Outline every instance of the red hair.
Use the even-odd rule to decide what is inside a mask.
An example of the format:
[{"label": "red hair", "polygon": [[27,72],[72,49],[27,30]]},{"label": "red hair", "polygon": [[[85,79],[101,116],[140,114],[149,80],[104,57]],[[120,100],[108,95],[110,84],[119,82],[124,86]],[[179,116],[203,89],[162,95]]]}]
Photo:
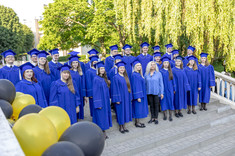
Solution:
[{"label": "red hair", "polygon": [[[38,82],[36,78],[35,79],[35,75],[33,71],[33,75],[31,79],[31,80],[36,83]],[[23,74],[23,78],[25,79],[25,75],[24,77],[25,71]]]}]

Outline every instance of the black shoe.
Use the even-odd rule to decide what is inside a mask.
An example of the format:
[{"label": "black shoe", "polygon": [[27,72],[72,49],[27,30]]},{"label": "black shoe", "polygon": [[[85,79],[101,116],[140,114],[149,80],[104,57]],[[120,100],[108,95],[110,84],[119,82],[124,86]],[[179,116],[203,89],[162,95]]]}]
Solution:
[{"label": "black shoe", "polygon": [[105,136],[105,140],[109,138],[108,136]]},{"label": "black shoe", "polygon": [[204,110],[203,105],[205,105],[201,103],[200,111],[203,111]]},{"label": "black shoe", "polygon": [[144,123],[140,123],[143,128],[145,128],[146,127]]},{"label": "black shoe", "polygon": [[123,135],[125,132],[125,131],[120,129],[119,130]]},{"label": "black shoe", "polygon": [[180,113],[178,113],[180,117],[183,117],[183,115],[180,111]]},{"label": "black shoe", "polygon": [[206,111],[207,111],[206,104],[204,104],[204,108],[202,108]]},{"label": "black shoe", "polygon": [[169,120],[169,121],[173,121],[172,117],[170,115]]},{"label": "black shoe", "polygon": [[192,112],[193,114],[197,114],[197,113],[194,109]]},{"label": "black shoe", "polygon": [[164,115],[163,120],[167,120],[167,117],[165,116]]},{"label": "black shoe", "polygon": [[151,118],[148,122],[149,124],[155,121],[152,119]]},{"label": "black shoe", "polygon": [[135,123],[135,126],[140,128],[144,128],[146,126],[140,123]]},{"label": "black shoe", "polygon": [[125,129],[124,128],[124,132],[129,132],[129,130]]},{"label": "black shoe", "polygon": [[177,113],[175,113],[175,117],[179,118],[179,114]]},{"label": "black shoe", "polygon": [[188,109],[187,114],[191,114],[191,110],[189,110]]},{"label": "black shoe", "polygon": [[158,120],[155,120],[155,124],[158,124]]}]

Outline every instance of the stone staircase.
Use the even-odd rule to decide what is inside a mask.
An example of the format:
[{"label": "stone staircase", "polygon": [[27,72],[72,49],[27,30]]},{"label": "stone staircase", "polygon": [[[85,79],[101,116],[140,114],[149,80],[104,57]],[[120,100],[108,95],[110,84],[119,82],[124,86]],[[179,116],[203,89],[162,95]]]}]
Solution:
[{"label": "stone staircase", "polygon": [[[187,114],[186,111],[183,111],[184,118],[177,118],[173,117],[172,123],[168,120],[164,121],[162,112],[159,115],[159,125],[152,124],[148,124],[149,117],[141,120],[146,126],[146,128],[136,128],[134,125],[134,121],[127,124],[126,126],[130,133],[121,134],[118,130],[118,124],[117,124],[115,115],[113,112],[113,127],[108,130],[106,134],[110,137],[106,141],[104,150],[101,156],[113,156],[117,155],[126,156],[151,156],[170,155],[177,156],[188,155],[186,156],[220,155],[235,156],[235,110],[231,109],[229,105],[221,104],[218,99],[211,98],[210,104],[208,104],[208,111],[199,111],[197,107],[197,114]],[[85,120],[91,120],[91,117],[86,117]]]}]

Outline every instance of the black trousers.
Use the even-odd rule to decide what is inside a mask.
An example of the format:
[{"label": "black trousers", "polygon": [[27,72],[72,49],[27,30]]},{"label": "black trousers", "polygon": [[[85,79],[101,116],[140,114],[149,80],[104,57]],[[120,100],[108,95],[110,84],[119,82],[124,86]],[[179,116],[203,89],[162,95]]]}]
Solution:
[{"label": "black trousers", "polygon": [[158,118],[159,106],[159,99],[158,95],[154,95],[150,94],[151,95],[147,95],[148,103],[150,106],[151,118]]}]

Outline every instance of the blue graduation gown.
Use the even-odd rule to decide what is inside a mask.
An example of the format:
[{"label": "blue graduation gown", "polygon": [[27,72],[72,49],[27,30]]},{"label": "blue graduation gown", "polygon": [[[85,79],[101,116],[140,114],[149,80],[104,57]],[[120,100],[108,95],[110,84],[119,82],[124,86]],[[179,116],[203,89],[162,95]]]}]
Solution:
[{"label": "blue graduation gown", "polygon": [[173,77],[173,80],[169,80],[169,74],[168,70],[162,69],[160,71],[162,75],[163,79],[164,89],[164,97],[161,101],[161,109],[162,111],[169,110],[174,110],[174,96],[175,82]]},{"label": "blue graduation gown", "polygon": [[15,66],[14,66],[11,68],[7,66],[2,67],[0,70],[2,80],[3,79],[7,79],[13,83],[15,85],[20,81],[19,72],[19,67]]},{"label": "blue graduation gown", "polygon": [[148,54],[145,56],[142,54],[141,54],[137,56],[138,61],[141,63],[142,67],[143,75],[145,75],[147,64],[151,61],[153,61],[153,56],[152,56]]},{"label": "blue graduation gown", "polygon": [[76,107],[80,105],[80,96],[78,91],[77,93],[77,85],[73,81],[75,92],[75,94],[72,93],[67,86],[68,85],[59,79],[56,81],[52,82],[50,90],[50,100],[49,105],[52,106],[58,106],[64,109],[68,114],[70,118],[71,122],[71,124],[76,123],[77,121]]},{"label": "blue graduation gown", "polygon": [[114,58],[112,56],[108,56],[105,60],[105,69],[107,73],[108,73],[110,69],[114,66]]},{"label": "blue graduation gown", "polygon": [[158,65],[159,72],[161,70],[162,66],[162,64],[160,64],[156,63],[157,67]]},{"label": "blue graduation gown", "polygon": [[[94,107],[93,118],[93,122],[97,124],[102,130],[106,130],[110,128],[108,127],[112,127],[112,120],[110,102],[109,89],[104,79],[99,76],[95,76],[94,80],[93,81],[93,101]],[[102,109],[99,109],[100,108]]]},{"label": "blue graduation gown", "polygon": [[[188,62],[189,62],[187,58],[190,56],[186,56],[184,57],[185,59],[183,61],[183,67],[185,68],[187,66]],[[196,57],[196,63],[198,67],[198,59]]]},{"label": "blue graduation gown", "polygon": [[61,67],[62,65],[62,64],[58,62],[57,64],[56,64],[51,61],[49,63],[49,69],[50,67],[52,81],[56,81],[56,80],[60,79],[60,72],[57,68]]},{"label": "blue graduation gown", "polygon": [[79,109],[78,118],[80,119],[84,119],[84,98],[86,95],[85,77],[85,75],[82,75],[82,76],[76,71],[70,70],[71,75],[73,80],[77,86],[77,87],[80,97],[81,104],[79,105]]},{"label": "blue graduation gown", "polygon": [[38,83],[39,81],[43,89],[47,102],[48,104],[49,102],[50,86],[52,82],[51,75],[52,74],[47,74],[44,70],[40,69],[37,65],[34,69],[33,67],[33,70],[35,74],[35,76],[38,81]]},{"label": "blue graduation gown", "polygon": [[175,67],[175,60],[171,60],[170,62],[171,68]]},{"label": "blue graduation gown", "polygon": [[198,92],[198,88],[201,88],[201,76],[199,70],[193,70],[193,69],[188,67],[187,65],[184,69],[185,72],[188,79],[188,81],[190,85],[190,90],[191,88],[190,92],[187,93],[187,104],[191,106],[196,106],[197,104]]},{"label": "blue graduation gown", "polygon": [[[86,77],[85,75],[86,79],[85,81],[86,83],[86,93],[87,97],[93,97],[93,80],[96,75],[96,70],[92,68],[88,69],[86,72]],[[90,115],[93,116],[93,108],[94,110],[93,103],[93,98],[89,98],[89,99]]]},{"label": "blue graduation gown", "polygon": [[24,79],[22,80],[16,84],[16,92],[21,92],[25,94],[29,94],[34,97],[36,104],[42,107],[43,108],[47,107],[48,106],[44,92],[40,84],[38,83],[28,81]]},{"label": "blue graduation gown", "polygon": [[89,68],[90,70],[91,65],[91,61],[90,61],[86,63],[85,66],[85,73]]},{"label": "blue graduation gown", "polygon": [[117,69],[118,68],[114,67],[111,69],[110,70],[107,75],[109,80],[112,81],[112,79],[117,73]]},{"label": "blue graduation gown", "polygon": [[130,55],[131,56],[123,56],[122,61],[123,61],[127,64],[126,65],[125,67],[129,78],[130,80],[132,76],[132,64],[130,64],[134,61],[135,57]]},{"label": "blue graduation gown", "polygon": [[211,91],[210,86],[215,86],[215,80],[214,69],[212,65],[206,66],[204,66],[200,64],[198,67],[199,69],[199,71],[201,75],[201,79],[202,87],[200,91],[199,92],[199,102],[202,103],[209,103],[210,99],[210,97]]},{"label": "blue graduation gown", "polygon": [[[117,119],[118,124],[121,125],[130,121],[132,121],[132,107],[131,102],[132,98],[132,94],[128,92],[127,84],[126,83],[125,78],[121,76],[118,74],[117,74],[113,77],[113,81],[111,83],[111,95],[112,103],[115,103],[115,106]],[[118,102],[120,102],[120,104],[116,104]]]},{"label": "blue graduation gown", "polygon": [[[148,107],[147,96],[146,92],[145,81],[143,77],[138,73],[137,72],[133,72],[131,80],[132,93],[133,97],[132,106],[132,114],[133,118],[144,118],[148,116]],[[140,98],[141,100],[141,102],[138,102],[137,99]]]},{"label": "blue graduation gown", "polygon": [[175,66],[172,70],[173,76],[175,80],[175,91],[174,102],[174,106],[176,110],[186,109],[187,107],[187,91],[190,91],[190,85],[189,85],[187,77],[184,70],[182,69],[180,69],[176,67]]}]

